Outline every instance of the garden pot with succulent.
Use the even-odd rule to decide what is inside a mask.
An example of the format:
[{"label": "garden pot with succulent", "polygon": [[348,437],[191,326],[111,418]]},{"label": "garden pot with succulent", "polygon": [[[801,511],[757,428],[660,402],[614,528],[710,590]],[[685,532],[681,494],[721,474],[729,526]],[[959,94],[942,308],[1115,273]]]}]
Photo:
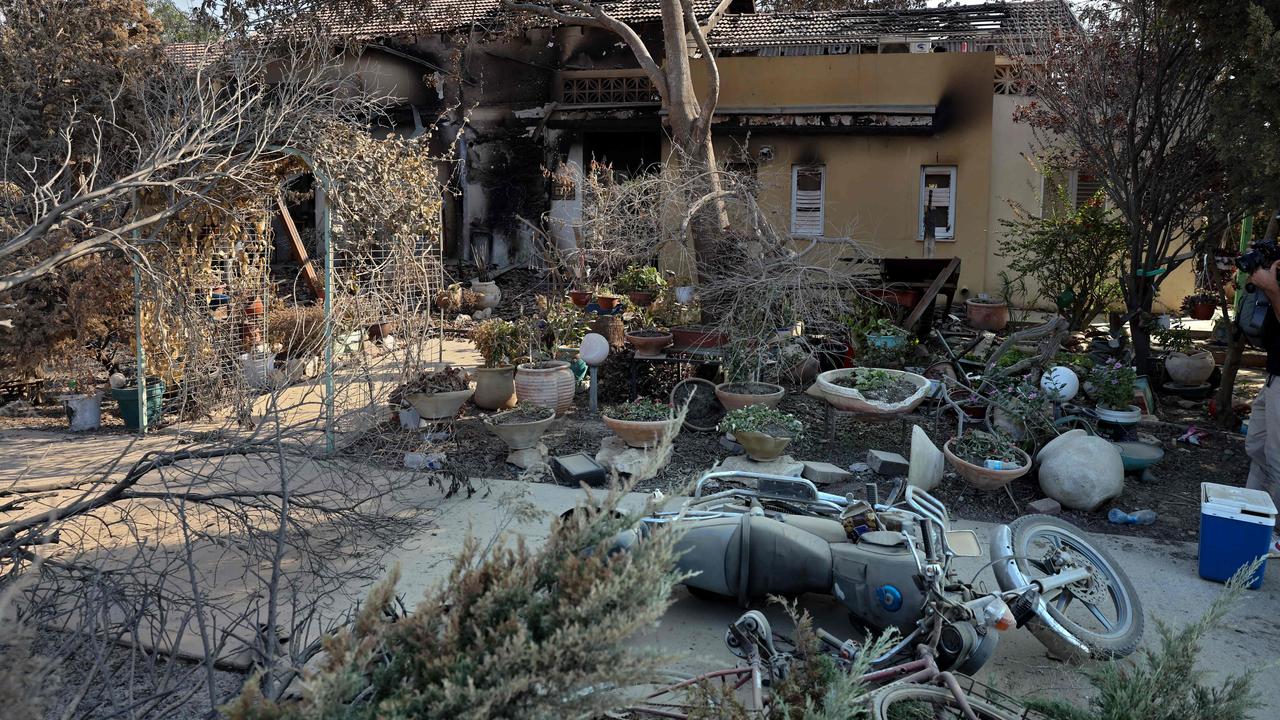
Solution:
[{"label": "garden pot with succulent", "polygon": [[653,328],[646,328],[626,333],[626,338],[635,349],[635,356],[639,358],[660,356],[663,349],[672,344],[674,338],[670,332]]},{"label": "garden pot with succulent", "polygon": [[1168,352],[1164,359],[1165,370],[1173,382],[1181,386],[1190,387],[1198,387],[1204,384],[1212,374],[1216,366],[1213,356],[1209,351],[1197,351],[1189,329],[1178,325],[1172,325],[1167,328],[1157,328],[1153,333],[1154,338]]},{"label": "garden pot with succulent", "polygon": [[657,268],[649,265],[634,264],[627,267],[614,281],[614,286],[619,292],[626,293],[631,302],[640,307],[648,307],[667,284]]},{"label": "garden pot with succulent", "polygon": [[406,402],[418,411],[422,419],[436,421],[453,419],[463,405],[473,394],[466,371],[461,368],[449,366],[439,369],[422,371],[398,387],[391,395],[392,404],[398,406]]},{"label": "garden pot with succulent", "polygon": [[664,434],[671,433],[673,435],[679,431],[678,419],[672,417],[672,409],[669,405],[643,398],[633,402],[606,408],[602,413],[602,420],[609,429],[630,447],[645,448],[656,446]]},{"label": "garden pot with succulent", "polygon": [[609,287],[601,287],[596,290],[595,297],[596,304],[601,311],[607,312],[611,312],[616,309],[622,298],[614,293]]},{"label": "garden pot with succulent", "polygon": [[484,420],[486,427],[503,441],[507,445],[509,452],[506,461],[519,467],[526,468],[542,459],[538,446],[542,436],[557,416],[552,408],[520,403],[513,409],[496,414]]},{"label": "garden pot with succulent", "polygon": [[980,294],[976,297],[968,299],[965,304],[967,324],[975,329],[996,332],[1004,330],[1009,320],[1009,306],[1005,300],[991,297],[985,294]]},{"label": "garden pot with succulent", "polygon": [[929,393],[931,389],[930,381],[921,375],[904,371],[880,368],[859,367],[825,372],[818,376],[817,383],[819,389],[830,403],[838,409],[868,415],[892,415],[909,412],[919,405]]},{"label": "garden pot with succulent", "polygon": [[1214,295],[1204,292],[1198,292],[1185,296],[1181,303],[1181,309],[1184,314],[1196,320],[1211,320],[1217,308],[1217,299]]},{"label": "garden pot with succulent", "polygon": [[983,490],[995,490],[1026,474],[1031,469],[1031,460],[1027,453],[1017,447],[1013,440],[999,431],[993,432],[969,429],[961,437],[949,439],[942,449],[947,461],[960,476],[976,488]]},{"label": "garden pot with succulent", "polygon": [[546,360],[544,361],[525,363],[518,366],[515,379],[515,386],[518,399],[530,404],[553,408],[557,414],[562,414],[572,407],[576,386],[576,380],[569,363],[562,360]]},{"label": "garden pot with succulent", "polygon": [[785,390],[782,386],[771,383],[750,381],[739,381],[737,382],[725,382],[716,386],[716,395],[726,410],[732,411],[753,405],[761,405],[771,408],[776,408],[785,395]]},{"label": "garden pot with succulent", "polygon": [[1136,370],[1120,361],[1107,360],[1096,364],[1089,377],[1091,395],[1096,400],[1096,412],[1099,420],[1117,424],[1129,425],[1138,423],[1141,418],[1141,409],[1132,403],[1136,381]]},{"label": "garden pot with succulent", "polygon": [[515,382],[515,360],[524,352],[526,339],[521,327],[510,321],[499,319],[489,319],[477,325],[472,334],[472,339],[484,362],[484,366],[477,369],[474,403],[482,409],[493,410],[513,407],[517,401]]},{"label": "garden pot with succulent", "polygon": [[803,435],[803,423],[794,416],[764,405],[751,405],[728,412],[718,426],[718,430],[731,436],[733,440],[742,446],[751,460],[766,462],[779,458],[793,440],[799,440]]}]

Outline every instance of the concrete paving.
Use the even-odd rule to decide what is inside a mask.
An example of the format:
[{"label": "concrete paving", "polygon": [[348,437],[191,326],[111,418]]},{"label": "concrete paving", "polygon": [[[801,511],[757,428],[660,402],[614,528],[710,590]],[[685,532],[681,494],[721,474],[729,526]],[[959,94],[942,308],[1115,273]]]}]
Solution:
[{"label": "concrete paving", "polygon": [[[448,502],[439,508],[438,527],[389,556],[402,566],[401,591],[410,602],[447,576],[450,561],[469,531],[481,539],[520,535],[533,542],[547,534],[547,521],[519,524],[510,520],[516,498],[553,515],[570,508],[583,496],[579,490],[549,485],[483,480],[478,497]],[[1128,574],[1143,602],[1147,625],[1143,647],[1158,645],[1157,619],[1175,627],[1194,620],[1223,587],[1197,577],[1197,549],[1194,544],[1157,542],[1147,539],[1095,534],[1089,536],[1112,555]],[[1220,629],[1207,638],[1201,653],[1201,667],[1215,677],[1260,669],[1257,691],[1265,709],[1256,718],[1275,717],[1274,708],[1280,708],[1280,685],[1270,680],[1280,649],[1280,563],[1272,562],[1261,590],[1248,592]],[[683,588],[677,588],[672,606],[659,626],[639,640],[679,659],[670,669],[687,675],[729,666],[734,660],[722,643],[726,627],[744,611],[734,604],[706,601],[693,597]],[[1081,670],[1049,658],[1041,645],[1026,631],[1004,633],[994,659],[978,676],[981,680],[1013,695],[1067,698],[1082,702],[1089,685]],[[820,626],[841,637],[852,634],[843,609],[832,597],[809,595],[800,600]],[[993,525],[958,521],[955,528],[976,530],[985,548]],[[987,559],[961,559],[957,564],[963,577],[971,577]],[[779,608],[760,606],[780,630],[790,625]],[[626,499],[630,507],[641,507],[645,497],[636,495]],[[986,570],[981,579],[994,588],[994,577]]]}]

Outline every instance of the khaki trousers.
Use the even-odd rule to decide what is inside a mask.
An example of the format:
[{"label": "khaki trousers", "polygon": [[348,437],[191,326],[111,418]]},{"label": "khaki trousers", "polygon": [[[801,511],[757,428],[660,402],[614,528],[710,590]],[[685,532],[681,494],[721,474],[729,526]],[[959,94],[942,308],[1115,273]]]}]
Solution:
[{"label": "khaki trousers", "polygon": [[1246,452],[1251,462],[1246,488],[1264,490],[1270,494],[1274,503],[1280,508],[1280,376],[1269,376],[1268,380],[1253,402],[1245,444]]}]

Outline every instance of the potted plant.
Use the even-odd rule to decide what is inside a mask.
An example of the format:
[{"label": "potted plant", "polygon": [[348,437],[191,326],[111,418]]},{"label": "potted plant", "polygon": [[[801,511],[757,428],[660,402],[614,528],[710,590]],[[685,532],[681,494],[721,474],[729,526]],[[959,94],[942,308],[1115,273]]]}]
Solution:
[{"label": "potted plant", "polygon": [[80,380],[72,380],[69,386],[70,392],[62,397],[69,427],[72,432],[79,432],[97,430],[101,425],[101,404],[103,393],[90,376]]},{"label": "potted plant", "polygon": [[975,329],[996,332],[1002,331],[1007,326],[1009,319],[1009,308],[1006,300],[991,297],[984,292],[977,296],[966,300],[966,316],[968,324]]},{"label": "potted plant", "polygon": [[526,468],[541,461],[541,454],[537,449],[541,438],[556,416],[555,410],[549,408],[520,402],[513,409],[496,414],[484,420],[486,427],[501,439],[507,445],[509,452],[506,461],[519,467]]},{"label": "potted plant", "polygon": [[421,371],[399,386],[391,395],[392,404],[398,406],[407,403],[418,411],[422,419],[435,421],[451,419],[456,416],[461,407],[473,394],[467,374],[462,368],[450,366],[438,369]]},{"label": "potted plant", "polygon": [[524,335],[515,322],[499,319],[489,319],[478,324],[472,332],[472,340],[484,361],[483,367],[477,369],[475,393],[473,399],[478,407],[489,410],[503,409],[513,407],[517,400],[515,384],[515,361],[524,351]]},{"label": "potted plant", "polygon": [[[132,386],[113,387],[110,391],[118,406],[118,413],[127,428],[136,430],[140,425],[140,419],[138,398],[139,392],[136,380]],[[163,417],[163,397],[167,386],[157,377],[147,377],[144,395],[144,403],[148,428],[159,424]]]},{"label": "potted plant", "polygon": [[586,290],[570,289],[567,294],[572,304],[579,308],[586,308],[590,302],[594,294],[591,290]]},{"label": "potted plant", "polygon": [[958,474],[972,485],[983,490],[996,490],[1030,471],[1031,459],[1011,438],[998,431],[993,433],[969,428],[959,437],[949,439],[942,449],[947,461]]},{"label": "potted plant", "polygon": [[764,405],[751,405],[728,412],[718,426],[718,430],[732,436],[733,440],[742,446],[750,459],[762,462],[768,462],[781,456],[791,441],[800,439],[803,435],[803,423],[794,416]]},{"label": "potted plant", "polygon": [[1176,325],[1165,329],[1158,329],[1153,333],[1158,343],[1168,352],[1164,359],[1164,364],[1166,372],[1174,383],[1187,387],[1199,387],[1207,381],[1216,366],[1213,356],[1209,351],[1196,351],[1190,329]]},{"label": "potted plant", "polygon": [[1201,291],[1185,296],[1181,303],[1181,310],[1183,314],[1197,320],[1208,320],[1212,318],[1217,308],[1217,298],[1209,293]]},{"label": "potted plant", "polygon": [[602,422],[629,446],[643,448],[656,446],[662,437],[668,433],[674,434],[678,432],[678,419],[672,417],[671,406],[649,399],[642,398],[632,402],[606,408],[602,414]]},{"label": "potted plant", "polygon": [[778,381],[798,386],[812,383],[820,368],[819,360],[812,349],[804,338],[800,337],[791,339],[778,350]]},{"label": "potted plant", "polygon": [[497,307],[501,299],[501,290],[489,275],[490,267],[484,259],[477,255],[474,261],[479,274],[470,282],[470,289],[479,296],[475,302],[475,306],[480,309],[489,309]]},{"label": "potted plant", "polygon": [[561,302],[554,304],[549,296],[537,296],[536,303],[544,318],[542,325],[544,331],[543,339],[555,359],[567,361],[576,382],[581,383],[589,368],[578,356],[578,347],[589,328],[587,316],[572,304]]},{"label": "potted plant", "polygon": [[601,311],[609,312],[615,310],[622,298],[615,294],[612,289],[607,286],[598,286],[595,293],[595,299],[597,305]]},{"label": "potted plant", "polygon": [[553,408],[560,415],[572,407],[577,382],[569,362],[561,360],[544,360],[520,364],[517,368],[515,382],[517,397],[522,401],[532,404]]},{"label": "potted plant", "polygon": [[1097,364],[1090,374],[1091,393],[1096,402],[1096,412],[1100,420],[1118,424],[1135,424],[1141,419],[1141,409],[1132,404],[1136,379],[1136,370],[1119,361],[1105,361]]},{"label": "potted plant", "polygon": [[860,367],[824,372],[817,377],[817,385],[830,404],[841,410],[870,415],[893,415],[911,411],[928,395],[931,385],[929,380],[918,374],[892,369]]},{"label": "potted plant", "polygon": [[1053,403],[1047,392],[1034,382],[1035,374],[1028,374],[1019,380],[1012,382],[994,391],[991,396],[990,420],[993,427],[1015,440],[1020,441],[1032,435],[1053,432]]},{"label": "potted plant", "polygon": [[753,405],[764,405],[771,408],[776,407],[785,394],[785,389],[779,385],[754,380],[759,375],[763,365],[762,358],[759,351],[750,339],[739,339],[730,345],[724,360],[725,375],[729,380],[716,386],[716,396],[726,410],[731,411]]},{"label": "potted plant", "polygon": [[620,292],[626,293],[631,302],[640,307],[646,307],[650,305],[658,294],[666,287],[666,283],[657,268],[649,265],[632,264],[628,266],[614,281],[615,288]]}]

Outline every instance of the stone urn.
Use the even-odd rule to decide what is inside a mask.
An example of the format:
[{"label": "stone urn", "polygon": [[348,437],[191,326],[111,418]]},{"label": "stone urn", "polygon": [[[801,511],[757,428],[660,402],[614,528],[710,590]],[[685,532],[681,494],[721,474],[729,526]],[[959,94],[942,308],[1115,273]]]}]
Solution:
[{"label": "stone urn", "polygon": [[791,441],[791,437],[775,437],[764,433],[753,431],[739,431],[734,434],[734,441],[741,445],[749,458],[758,462],[769,462],[781,457]]},{"label": "stone urn", "polygon": [[1192,387],[1197,387],[1205,383],[1213,372],[1216,366],[1213,356],[1209,351],[1201,351],[1188,354],[1176,351],[1168,354],[1164,364],[1169,377],[1177,384]]},{"label": "stone urn", "polygon": [[515,366],[505,366],[492,368],[484,367],[475,369],[476,377],[475,392],[473,398],[475,404],[482,409],[491,410],[507,409],[515,406],[517,399],[515,384]]},{"label": "stone urn", "polygon": [[656,357],[660,355],[663,349],[672,344],[674,338],[670,333],[655,329],[645,329],[632,332],[628,332],[625,336],[635,349],[635,356],[639,358]]},{"label": "stone urn", "polygon": [[1026,474],[1031,469],[1031,458],[1021,449],[1014,448],[1021,458],[1021,463],[1018,467],[1010,469],[993,469],[971,463],[957,456],[953,451],[954,438],[944,444],[943,452],[947,461],[960,477],[979,490],[998,490],[1014,480]]},{"label": "stone urn", "polygon": [[[531,410],[521,409],[500,413],[484,420],[486,427],[504,442],[510,451],[505,461],[523,468],[527,468],[542,461],[545,448],[539,449],[541,437],[555,419],[555,412],[550,408],[535,408]],[[537,418],[540,413],[543,417]]]},{"label": "stone urn", "polygon": [[479,309],[490,309],[498,306],[501,299],[501,291],[496,282],[488,281],[484,282],[476,280],[472,280],[470,288],[481,297],[476,304]]},{"label": "stone urn", "polygon": [[412,407],[418,411],[422,419],[434,421],[449,420],[455,417],[462,406],[474,393],[473,389],[469,388],[465,390],[430,393],[415,393],[407,395],[406,399]]},{"label": "stone urn", "polygon": [[1007,326],[1009,319],[1009,308],[1006,302],[992,299],[972,298],[966,301],[966,310],[967,324],[976,329],[994,332],[999,332]]},{"label": "stone urn", "polygon": [[614,418],[602,414],[601,419],[607,427],[630,447],[637,448],[648,448],[655,447],[669,428],[673,434],[679,431],[677,419],[650,421],[631,421]]},{"label": "stone urn", "polygon": [[1037,458],[1040,464],[1038,476],[1039,485],[1045,495],[1056,500],[1064,507],[1076,510],[1093,511],[1107,501],[1120,495],[1124,486],[1124,467],[1122,455],[1112,443],[1102,438],[1091,436],[1080,430],[1073,430],[1053,440],[1042,449]]},{"label": "stone urn", "polygon": [[753,405],[763,405],[770,408],[776,408],[785,395],[785,388],[776,384],[760,382],[744,382],[742,383],[722,383],[716,386],[716,395],[727,412],[731,412],[735,410]]},{"label": "stone urn", "polygon": [[576,385],[576,380],[568,362],[561,360],[549,360],[518,365],[515,380],[516,394],[519,400],[529,404],[553,408],[557,414],[562,414],[572,407]]}]

